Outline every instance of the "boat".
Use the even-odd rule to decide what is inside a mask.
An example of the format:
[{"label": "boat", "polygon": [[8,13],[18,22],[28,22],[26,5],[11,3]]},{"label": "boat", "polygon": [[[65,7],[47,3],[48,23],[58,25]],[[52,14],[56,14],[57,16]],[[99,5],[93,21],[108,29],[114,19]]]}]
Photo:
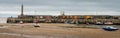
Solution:
[{"label": "boat", "polygon": [[40,27],[40,26],[37,22],[36,24],[35,22],[34,27]]},{"label": "boat", "polygon": [[103,24],[107,25],[112,25],[114,23],[110,22],[107,22]]},{"label": "boat", "polygon": [[95,25],[103,25],[103,23],[101,22],[96,22]]},{"label": "boat", "polygon": [[114,31],[119,30],[119,29],[112,26],[105,26],[104,25],[103,30],[110,31]]}]

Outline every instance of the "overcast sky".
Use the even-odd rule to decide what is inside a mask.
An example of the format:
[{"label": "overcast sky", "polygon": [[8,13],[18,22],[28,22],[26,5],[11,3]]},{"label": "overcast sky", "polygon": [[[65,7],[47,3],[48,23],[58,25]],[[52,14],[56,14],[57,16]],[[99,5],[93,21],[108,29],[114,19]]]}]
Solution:
[{"label": "overcast sky", "polygon": [[60,11],[65,11],[65,14],[68,15],[97,15],[95,14],[100,15],[120,15],[120,0],[0,0],[0,15],[1,17],[16,16],[20,14],[20,7],[22,3],[24,6],[24,14],[31,15],[60,15]]}]

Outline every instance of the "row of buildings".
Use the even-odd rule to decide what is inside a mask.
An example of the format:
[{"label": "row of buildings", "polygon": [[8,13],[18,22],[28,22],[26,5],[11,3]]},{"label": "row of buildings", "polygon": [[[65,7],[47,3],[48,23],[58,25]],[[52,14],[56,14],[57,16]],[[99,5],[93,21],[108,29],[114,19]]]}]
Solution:
[{"label": "row of buildings", "polygon": [[25,23],[32,23],[36,22],[41,23],[73,23],[84,24],[88,23],[91,24],[95,24],[96,22],[107,23],[105,22],[110,22],[114,24],[120,24],[120,16],[116,16],[104,15],[65,15],[64,12],[60,13],[62,14],[58,16],[46,15],[24,15],[23,10],[23,4],[21,7],[21,15],[20,15],[17,17],[11,17],[7,18],[7,23],[19,23],[21,21]]}]

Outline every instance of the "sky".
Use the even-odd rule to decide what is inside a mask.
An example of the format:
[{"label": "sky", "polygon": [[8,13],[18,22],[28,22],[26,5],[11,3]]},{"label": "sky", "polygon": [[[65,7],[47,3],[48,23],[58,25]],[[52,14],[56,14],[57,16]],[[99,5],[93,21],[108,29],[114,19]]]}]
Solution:
[{"label": "sky", "polygon": [[21,8],[20,8],[23,3],[24,7],[24,14],[27,15],[60,15],[60,11],[64,11],[66,15],[120,15],[119,11],[120,13],[120,0],[0,0],[0,17],[7,17],[20,15],[21,11],[20,13]]}]

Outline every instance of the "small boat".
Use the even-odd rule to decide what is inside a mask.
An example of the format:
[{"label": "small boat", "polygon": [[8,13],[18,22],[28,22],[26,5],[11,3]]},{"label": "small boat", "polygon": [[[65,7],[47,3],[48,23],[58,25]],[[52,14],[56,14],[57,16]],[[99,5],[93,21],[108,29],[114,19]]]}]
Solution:
[{"label": "small boat", "polygon": [[112,25],[114,23],[110,22],[107,22],[103,24],[109,25]]},{"label": "small boat", "polygon": [[41,26],[37,23],[35,23],[34,27],[39,27]]},{"label": "small boat", "polygon": [[70,21],[66,21],[65,24],[71,24],[71,22]]},{"label": "small boat", "polygon": [[115,31],[119,29],[112,26],[106,26],[102,28],[107,31]]},{"label": "small boat", "polygon": [[103,25],[103,23],[101,22],[96,22],[95,25]]},{"label": "small boat", "polygon": [[18,22],[21,24],[23,24],[23,21]]}]

